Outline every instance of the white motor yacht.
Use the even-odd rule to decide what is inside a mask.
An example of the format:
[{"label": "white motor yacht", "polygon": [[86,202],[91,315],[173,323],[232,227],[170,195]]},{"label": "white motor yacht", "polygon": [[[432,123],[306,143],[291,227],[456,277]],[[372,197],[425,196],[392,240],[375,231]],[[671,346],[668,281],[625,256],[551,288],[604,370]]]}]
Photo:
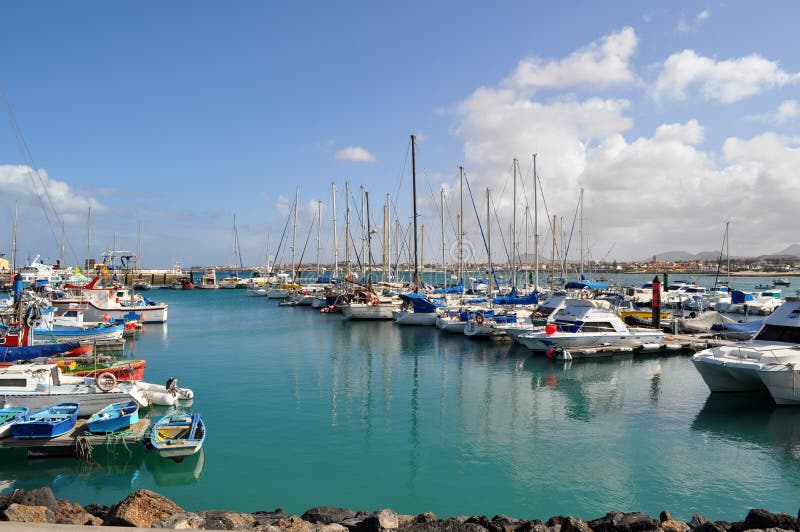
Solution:
[{"label": "white motor yacht", "polygon": [[767,381],[783,380],[781,376],[794,377],[792,372],[778,373],[783,369],[800,362],[800,300],[796,297],[787,297],[787,301],[770,315],[753,339],[726,346],[715,347],[698,352],[692,357],[692,361],[705,382],[712,392],[740,392],[765,390]]},{"label": "white motor yacht", "polygon": [[518,336],[518,340],[527,347],[535,351],[561,350],[576,348],[605,347],[634,347],[646,344],[660,344],[665,340],[663,331],[652,329],[629,328],[615,312],[609,302],[600,300],[582,299],[569,299],[564,308],[557,313],[552,322],[544,327],[535,328],[532,332],[524,333]]}]

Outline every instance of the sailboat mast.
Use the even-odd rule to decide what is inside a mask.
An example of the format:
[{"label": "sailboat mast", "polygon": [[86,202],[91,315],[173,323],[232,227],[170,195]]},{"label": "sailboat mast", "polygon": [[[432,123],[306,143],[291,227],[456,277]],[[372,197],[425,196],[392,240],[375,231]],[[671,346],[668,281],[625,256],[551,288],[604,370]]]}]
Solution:
[{"label": "sailboat mast", "polygon": [[[371,289],[372,282],[371,267],[372,260],[371,245],[371,237],[370,214],[368,193],[363,186],[361,188],[366,205],[366,232],[367,248],[366,269],[368,281],[368,285]],[[362,227],[364,223],[363,210],[362,212]]]},{"label": "sailboat mast", "polygon": [[391,219],[392,215],[391,202],[391,196],[387,193],[386,197],[387,211],[385,226],[385,237],[386,241],[385,243],[387,262],[387,272],[390,278],[392,277],[391,266],[391,242],[392,224]]},{"label": "sailboat mast", "polygon": [[535,270],[535,283],[534,290],[538,290],[539,286],[539,243],[538,220],[538,191],[537,193],[538,180],[536,160],[537,154],[533,154],[534,172],[534,184],[533,188],[534,198],[534,238]]},{"label": "sailboat mast", "polygon": [[13,224],[12,237],[11,264],[11,281],[13,282],[16,270],[16,255],[17,241],[16,237],[17,231],[18,205],[18,201],[15,201],[14,220]]},{"label": "sailboat mast", "polygon": [[366,272],[365,268],[367,265],[365,264],[366,260],[366,244],[369,237],[367,236],[365,228],[369,221],[365,221],[365,190],[363,185],[360,186],[361,194],[361,251],[362,269],[362,273]]},{"label": "sailboat mast", "polygon": [[581,279],[583,279],[584,269],[584,235],[583,231],[584,211],[583,199],[584,197],[584,189],[585,188],[581,187],[580,192],[580,244],[581,248],[580,255],[580,273]]},{"label": "sailboat mast", "polygon": [[382,235],[383,239],[382,264],[382,280],[386,283],[388,277],[387,274],[387,267],[388,263],[387,256],[387,249],[386,245],[387,237],[387,221],[388,201],[383,207],[383,212]]},{"label": "sailboat mast", "polygon": [[140,268],[141,244],[141,220],[138,225],[137,251],[136,258],[136,266],[137,272]]},{"label": "sailboat mast", "polygon": [[552,233],[552,240],[551,263],[551,270],[550,274],[551,282],[551,294],[554,290],[555,274],[555,267],[556,245],[557,217],[554,214],[553,216]]},{"label": "sailboat mast", "polygon": [[492,292],[491,288],[492,278],[492,273],[491,246],[491,232],[490,199],[490,190],[488,187],[486,191],[487,209],[486,211],[487,215],[487,225],[486,229],[487,235],[487,256],[489,275],[488,284],[489,296],[491,297]]},{"label": "sailboat mast", "polygon": [[416,175],[415,152],[415,147],[416,139],[415,135],[411,135],[412,159],[412,185],[413,203],[414,249],[414,267],[413,288],[417,292],[419,285],[418,259],[417,226],[417,215],[416,188]]},{"label": "sailboat mast", "polygon": [[442,268],[443,276],[444,280],[443,285],[446,290],[447,287],[447,278],[445,256],[445,246],[446,248],[445,239],[444,212],[444,190],[443,186],[440,190],[441,219],[441,232],[442,254]]},{"label": "sailboat mast", "polygon": [[729,221],[726,221],[725,239],[726,243],[727,271],[727,279],[728,287],[730,287],[730,272],[731,274],[730,265],[729,242]]},{"label": "sailboat mast", "polygon": [[299,184],[296,188],[296,192],[294,205],[293,222],[293,226],[292,253],[292,284],[294,284],[295,279],[296,275],[295,266],[296,242],[297,220],[297,215],[299,195]]},{"label": "sailboat mast", "polygon": [[86,265],[85,265],[88,270],[89,266],[89,262],[91,258],[91,205],[88,210],[87,229],[87,256]]},{"label": "sailboat mast", "polygon": [[335,182],[332,182],[332,211],[333,233],[333,279],[338,279],[338,252],[336,214],[336,187]]},{"label": "sailboat mast", "polygon": [[317,263],[316,274],[318,279],[320,276],[320,264],[321,242],[320,236],[321,230],[321,215],[322,201],[318,201],[317,218]]},{"label": "sailboat mast", "polygon": [[464,175],[464,171],[463,166],[459,166],[460,178],[460,209],[458,229],[458,266],[459,282],[463,282],[464,269],[463,254],[463,242],[464,230],[463,226],[464,222],[463,213],[463,203],[464,197],[463,193]]},{"label": "sailboat mast", "polygon": [[511,232],[512,254],[511,259],[512,289],[516,288],[517,278],[517,257],[518,255],[516,234],[517,202],[517,171],[518,161],[515,157],[512,164],[513,166],[513,200]]},{"label": "sailboat mast", "polygon": [[345,279],[349,282],[351,273],[350,264],[350,203],[349,182],[346,180],[345,187],[346,213],[345,224],[346,222],[345,239]]}]

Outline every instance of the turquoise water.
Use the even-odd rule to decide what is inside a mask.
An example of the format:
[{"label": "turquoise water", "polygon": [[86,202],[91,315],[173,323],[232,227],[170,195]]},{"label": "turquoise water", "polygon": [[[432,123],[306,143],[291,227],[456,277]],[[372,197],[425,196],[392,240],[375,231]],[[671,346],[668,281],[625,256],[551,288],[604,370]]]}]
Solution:
[{"label": "turquoise water", "polygon": [[[663,508],[686,520],[696,511],[712,518],[741,519],[751,506],[796,514],[800,491],[800,409],[773,407],[767,396],[711,396],[687,357],[620,358],[600,361],[550,362],[517,345],[475,341],[444,335],[433,328],[401,328],[391,323],[352,323],[302,307],[278,307],[275,301],[247,296],[243,290],[193,291],[150,291],[149,297],[171,303],[168,325],[149,325],[130,348],[134,357],[147,359],[146,381],[162,382],[173,375],[196,392],[193,409],[201,413],[209,430],[203,454],[178,465],[137,448],[116,447],[112,453],[96,451],[90,464],[71,459],[29,459],[17,451],[0,451],[0,486],[7,490],[51,485],[59,499],[112,504],[138,488],[154,489],[190,510],[221,508],[248,512],[279,507],[296,514],[319,504],[359,509],[392,508],[404,514],[431,511],[441,516],[503,513],[520,517],[543,518],[562,513],[594,518],[612,509],[644,511],[656,516]],[[763,281],[748,278],[741,288]]]}]

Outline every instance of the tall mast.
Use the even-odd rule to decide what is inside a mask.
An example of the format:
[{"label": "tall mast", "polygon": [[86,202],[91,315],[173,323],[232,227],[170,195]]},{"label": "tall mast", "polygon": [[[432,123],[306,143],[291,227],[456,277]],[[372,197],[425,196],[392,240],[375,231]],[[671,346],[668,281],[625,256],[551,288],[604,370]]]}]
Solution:
[{"label": "tall mast", "polygon": [[552,236],[551,268],[550,276],[551,280],[551,294],[554,290],[555,263],[556,249],[556,237],[557,223],[557,219],[556,215],[553,215]]},{"label": "tall mast", "polygon": [[60,261],[59,261],[62,268],[63,268],[65,263],[64,243],[65,235],[64,222],[62,219],[61,225],[61,229],[60,252]]},{"label": "tall mast", "polygon": [[391,242],[392,224],[391,220],[392,216],[391,201],[391,196],[387,193],[386,197],[387,213],[385,225],[385,245],[387,261],[387,271],[390,278],[392,277],[391,266]]},{"label": "tall mast", "polygon": [[137,272],[140,268],[141,244],[141,220],[138,225],[138,232],[137,247],[136,262],[136,266]]},{"label": "tall mast", "polygon": [[349,182],[346,180],[345,187],[346,213],[345,224],[346,222],[345,237],[345,279],[349,282],[351,273],[350,264],[350,203]]},{"label": "tall mast", "polygon": [[332,208],[333,230],[333,279],[338,279],[338,251],[336,217],[336,187],[335,182],[332,182]]},{"label": "tall mast", "polygon": [[529,243],[529,231],[530,209],[526,204],[525,211],[525,220],[524,224],[525,230],[525,257],[526,263],[528,266],[524,269],[528,272],[525,278],[525,284],[527,287],[528,281],[528,277],[530,269],[528,264],[530,264],[528,255],[529,255],[528,245]]},{"label": "tall mast", "polygon": [[424,232],[424,224],[421,224],[420,231],[420,244],[419,262],[420,268],[424,269]]},{"label": "tall mast", "polygon": [[13,281],[15,275],[16,269],[16,237],[17,229],[18,207],[18,201],[15,201],[14,220],[13,224],[12,237],[11,264],[11,281]]},{"label": "tall mast", "polygon": [[727,277],[728,287],[730,287],[730,265],[729,242],[729,221],[726,221],[726,228],[725,232],[726,236],[725,241],[726,239],[726,246],[727,268]]},{"label": "tall mast", "polygon": [[580,274],[582,280],[584,271],[584,244],[583,223],[584,219],[583,212],[583,205],[584,189],[585,188],[581,187],[580,192],[580,244],[581,248],[580,255]]},{"label": "tall mast", "polygon": [[458,229],[458,266],[459,282],[463,282],[464,271],[463,252],[463,242],[464,230],[463,226],[464,222],[463,213],[463,193],[464,171],[463,166],[459,166],[460,176],[460,209]]},{"label": "tall mast", "polygon": [[511,238],[512,250],[511,259],[512,289],[516,288],[517,278],[517,271],[516,267],[517,257],[516,221],[517,203],[517,168],[518,162],[515,157],[512,164],[513,166],[513,202],[512,217]]},{"label": "tall mast", "polygon": [[292,283],[293,285],[295,280],[296,274],[295,268],[296,252],[296,243],[297,221],[297,217],[299,194],[299,184],[296,188],[296,192],[294,205],[293,222],[293,226],[292,253]]},{"label": "tall mast", "polygon": [[490,190],[488,187],[486,191],[487,209],[487,224],[486,228],[487,236],[487,257],[489,272],[489,278],[488,283],[489,291],[489,295],[491,298],[491,286],[493,274],[492,262],[491,257],[491,226],[490,219],[491,221],[490,210]]},{"label": "tall mast", "polygon": [[86,268],[88,269],[89,265],[89,261],[91,258],[91,207],[90,205],[88,210],[87,229],[87,253]]},{"label": "tall mast", "polygon": [[534,184],[533,188],[534,198],[534,231],[535,275],[535,283],[534,290],[538,290],[539,286],[539,243],[538,220],[538,191],[537,193],[538,180],[536,160],[537,154],[533,154],[534,170]]},{"label": "tall mast", "polygon": [[383,212],[382,235],[383,239],[382,256],[382,279],[385,283],[388,277],[387,272],[387,267],[388,263],[387,256],[387,249],[386,245],[387,237],[387,223],[388,205],[388,201],[383,207]]},{"label": "tall mast", "polygon": [[444,186],[440,190],[441,218],[441,232],[442,254],[442,266],[444,282],[443,286],[446,290],[447,287],[447,278],[445,258],[445,246],[446,248],[445,239],[444,212]]},{"label": "tall mast", "polygon": [[321,228],[321,215],[322,201],[318,201],[317,218],[317,229],[318,227],[317,236],[317,264],[316,273],[318,279],[320,276],[320,264],[321,242],[320,238]]},{"label": "tall mast", "polygon": [[413,228],[414,232],[413,236],[414,240],[413,244],[414,250],[414,263],[413,286],[414,291],[418,291],[419,285],[417,237],[417,214],[416,191],[416,176],[415,153],[415,144],[416,140],[415,135],[411,135],[412,157],[412,183],[413,205]]},{"label": "tall mast", "polygon": [[369,222],[365,220],[365,190],[363,185],[360,186],[361,194],[361,251],[362,269],[362,273],[365,272],[366,260],[366,245],[368,237],[365,227]]},{"label": "tall mast", "polygon": [[[371,244],[371,238],[370,215],[369,208],[368,191],[366,191],[362,185],[361,189],[363,194],[364,201],[366,202],[366,229],[367,249],[366,268],[368,283],[370,290],[372,285],[371,265],[372,261]],[[363,210],[362,212],[362,226],[364,221]]]}]

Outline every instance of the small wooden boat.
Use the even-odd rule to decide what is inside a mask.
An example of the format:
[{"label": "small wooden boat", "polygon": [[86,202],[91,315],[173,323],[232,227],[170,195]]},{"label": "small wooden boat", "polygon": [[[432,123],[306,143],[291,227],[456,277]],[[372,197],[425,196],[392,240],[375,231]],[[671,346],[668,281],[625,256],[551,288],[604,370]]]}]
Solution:
[{"label": "small wooden boat", "polygon": [[102,409],[91,416],[87,421],[86,426],[91,433],[105,433],[114,432],[128,428],[139,421],[138,411],[139,406],[134,400],[112,404]]},{"label": "small wooden boat", "polygon": [[9,407],[0,408],[0,439],[11,434],[11,426],[21,419],[28,413],[28,408],[24,407]]},{"label": "small wooden boat", "polygon": [[199,414],[178,410],[157,420],[151,429],[150,442],[152,447],[160,456],[172,459],[177,462],[181,461],[187,456],[191,456],[200,450],[205,439],[206,432],[204,424]]},{"label": "small wooden boat", "polygon": [[34,438],[43,439],[52,438],[63,435],[73,429],[77,420],[77,415],[80,405],[76,403],[59,403],[28,415],[11,426],[12,437],[19,439],[29,439]]}]

